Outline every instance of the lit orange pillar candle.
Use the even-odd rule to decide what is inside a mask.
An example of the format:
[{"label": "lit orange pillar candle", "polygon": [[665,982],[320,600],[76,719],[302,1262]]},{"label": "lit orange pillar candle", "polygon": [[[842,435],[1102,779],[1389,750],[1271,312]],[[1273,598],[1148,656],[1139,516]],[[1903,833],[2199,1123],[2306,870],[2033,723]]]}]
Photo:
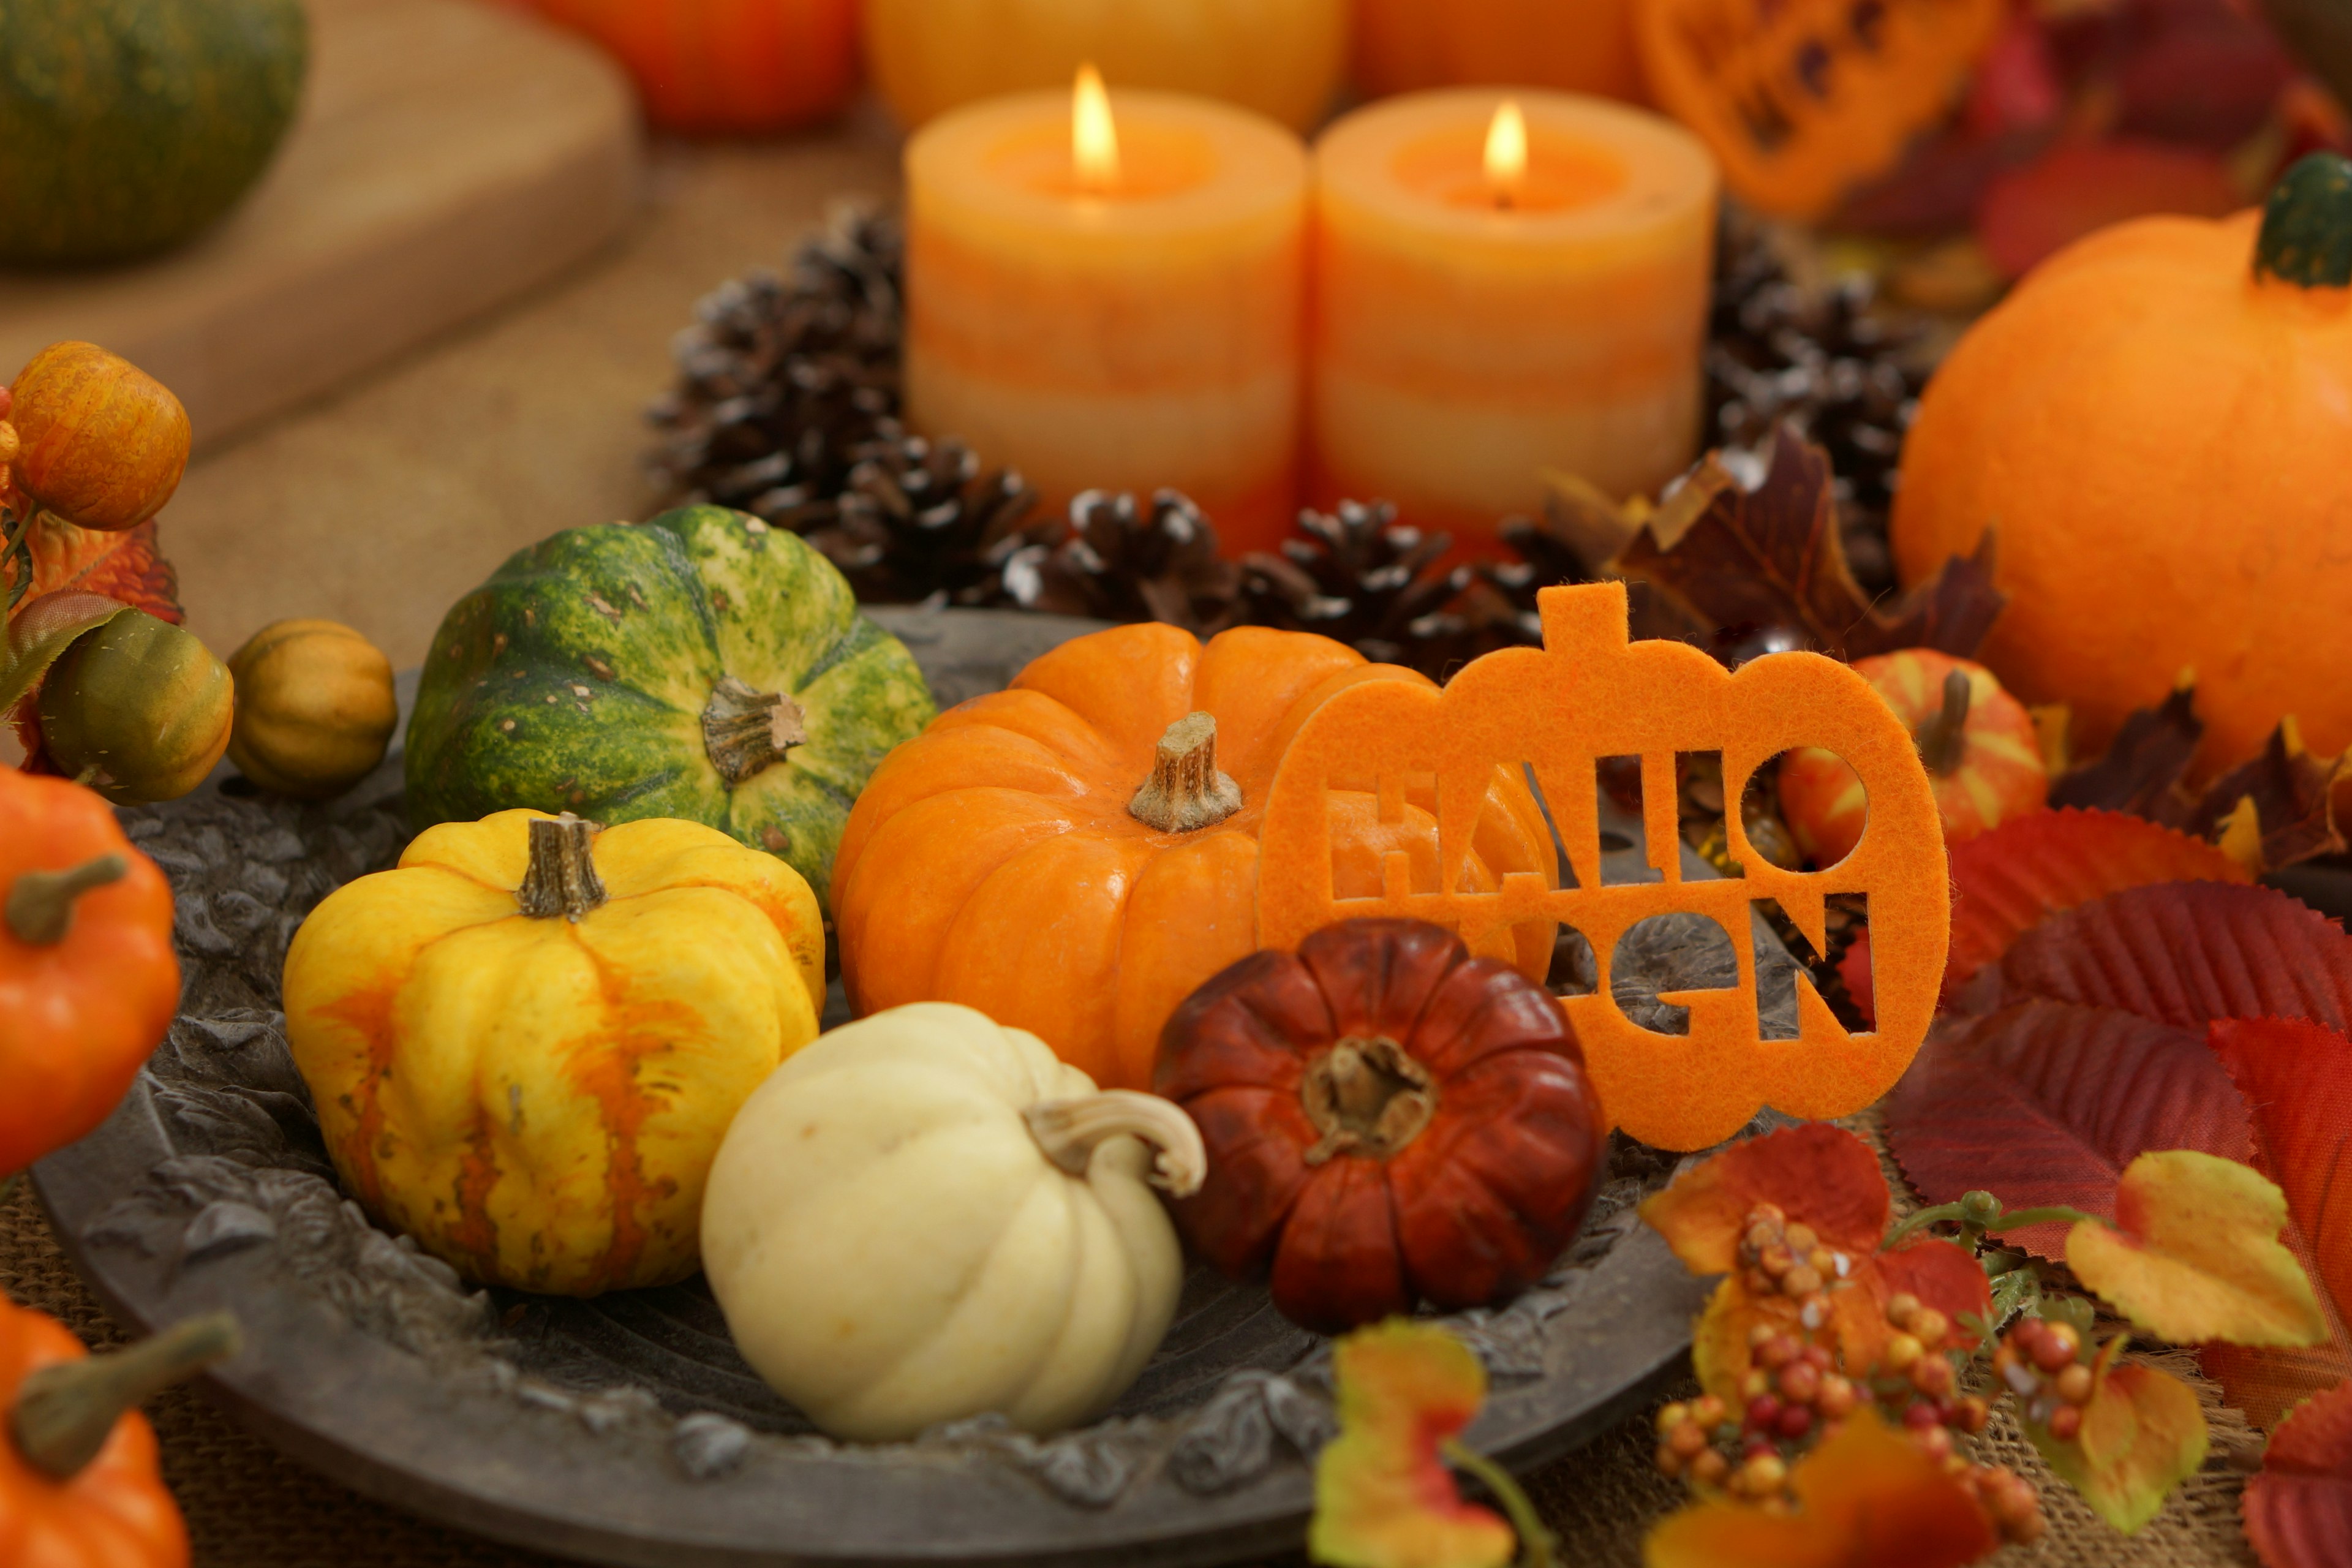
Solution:
[{"label": "lit orange pillar candle", "polygon": [[1539,507],[1547,468],[1578,475],[1616,497],[1655,490],[1695,457],[1717,181],[1709,153],[1671,121],[1609,101],[1560,94],[1454,89],[1385,100],[1341,119],[1317,145],[1310,416],[1314,499],[1393,500],[1410,521],[1453,531],[1460,546],[1477,551],[1503,516]]},{"label": "lit orange pillar candle", "polygon": [[910,424],[931,436],[960,436],[990,460],[1017,467],[1054,508],[1085,489],[1182,489],[1211,514],[1229,551],[1270,546],[1286,532],[1297,500],[1307,161],[1297,139],[1262,117],[1207,100],[1150,93],[1102,94],[1089,73],[1075,105],[1069,93],[1023,95],[973,106],[935,121],[908,146],[906,403]]},{"label": "lit orange pillar candle", "polygon": [[1634,36],[1632,0],[1356,0],[1352,71],[1357,88],[1370,97],[1446,85],[1509,84],[1603,94],[1637,102],[1646,99]]}]

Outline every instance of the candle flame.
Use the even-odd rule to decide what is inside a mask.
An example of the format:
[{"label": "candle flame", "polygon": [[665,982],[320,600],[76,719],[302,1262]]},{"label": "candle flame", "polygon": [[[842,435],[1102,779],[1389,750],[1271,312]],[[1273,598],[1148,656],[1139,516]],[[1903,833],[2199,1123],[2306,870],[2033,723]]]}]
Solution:
[{"label": "candle flame", "polygon": [[1525,177],[1528,162],[1527,130],[1522,111],[1515,100],[1506,99],[1497,108],[1490,123],[1485,143],[1483,163],[1486,178],[1498,206],[1512,206]]},{"label": "candle flame", "polygon": [[1081,190],[1095,193],[1108,192],[1118,184],[1120,163],[1116,130],[1103,78],[1090,61],[1078,67],[1074,91],[1072,132],[1073,165],[1076,184]]}]

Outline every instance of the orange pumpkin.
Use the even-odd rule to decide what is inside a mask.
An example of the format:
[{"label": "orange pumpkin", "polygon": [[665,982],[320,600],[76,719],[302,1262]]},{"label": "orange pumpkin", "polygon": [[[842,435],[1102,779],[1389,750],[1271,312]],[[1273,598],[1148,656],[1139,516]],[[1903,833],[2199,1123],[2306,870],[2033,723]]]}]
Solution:
[{"label": "orange pumpkin", "polygon": [[2011,600],[1984,646],[1983,659],[2025,701],[2068,703],[2084,749],[2104,749],[2131,710],[2161,701],[2185,667],[2194,670],[2206,731],[2195,769],[2201,779],[2253,753],[2284,714],[2296,713],[2312,751],[2328,755],[2352,742],[2352,163],[2316,153],[2284,177],[2263,216],[2249,212],[2219,222],[2168,216],[2139,219],[2098,232],[2045,262],[1965,335],[1929,383],[1906,441],[1893,518],[1893,551],[1905,581],[1916,583],[1997,530],[1996,580]]},{"label": "orange pumpkin", "polygon": [[1546,87],[1643,102],[1646,97],[1635,47],[1632,0],[1356,0],[1352,72],[1357,88],[1370,98],[1442,86],[1489,83]]},{"label": "orange pumpkin", "polygon": [[694,134],[769,132],[828,118],[844,108],[857,82],[856,0],[530,0],[539,13],[596,41],[632,74],[649,122],[663,129]]},{"label": "orange pumpkin", "polygon": [[10,418],[18,441],[13,467],[16,486],[61,519],[85,529],[105,531],[129,530],[155,516],[175,493],[190,454],[191,428],[185,411],[173,393],[121,358],[88,342],[61,342],[39,352],[13,383]]},{"label": "orange pumpkin", "polygon": [[[1222,969],[1257,950],[1258,828],[1264,805],[1293,734],[1332,695],[1369,681],[1432,683],[1316,635],[1238,627],[1203,645],[1181,628],[1143,623],[1080,637],[1033,661],[1008,690],[974,699],[945,713],[883,762],[853,810],[835,862],[832,891],[844,981],[860,1014],[929,999],[961,1003],[1033,1033],[1105,1087],[1148,1088],[1161,1028],[1186,995]],[[1384,822],[1369,777],[1334,782],[1330,840],[1335,884],[1350,893],[1377,894],[1386,854],[1404,850],[1416,874],[1436,877],[1435,782],[1425,779]],[[1478,820],[1463,884],[1492,889],[1507,872],[1531,871],[1556,884],[1555,854],[1539,810],[1517,777],[1497,767]],[[1542,918],[1513,928],[1509,955],[1522,972],[1540,981],[1549,965],[1555,926]]]},{"label": "orange pumpkin", "polygon": [[0,769],[0,1176],[15,1172],[92,1131],[109,1115],[169,1026],[179,998],[180,976],[171,941],[174,912],[171,889],[158,868],[131,846],[107,804],[93,792],[65,780]]},{"label": "orange pumpkin", "polygon": [[[2044,806],[2048,778],[2031,715],[1983,666],[1925,648],[1854,660],[1853,668],[1865,678],[1913,734],[1928,773],[1948,846],[1977,836],[2008,818]],[[1813,747],[1788,752],[1778,772],[1781,816],[1800,848],[1816,866],[1830,867],[1844,859],[1861,839],[1867,812],[1861,778],[1836,754]]]},{"label": "orange pumpkin", "polygon": [[185,1568],[190,1551],[184,1522],[158,1472],[156,1437],[134,1405],[162,1388],[236,1351],[238,1338],[234,1321],[221,1312],[188,1321],[124,1351],[91,1358],[78,1340],[55,1320],[0,1299],[0,1563],[15,1568]]}]

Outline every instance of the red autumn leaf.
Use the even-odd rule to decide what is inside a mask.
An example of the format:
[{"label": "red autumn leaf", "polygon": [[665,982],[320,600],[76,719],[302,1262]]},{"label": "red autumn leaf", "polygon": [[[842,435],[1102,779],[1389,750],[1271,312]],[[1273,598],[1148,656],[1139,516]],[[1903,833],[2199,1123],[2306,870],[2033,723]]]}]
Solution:
[{"label": "red autumn leaf", "polygon": [[2243,204],[2222,159],[2211,153],[2149,141],[2116,139],[2107,141],[2061,142],[2034,163],[1996,176],[1985,193],[1977,213],[1976,236],[2000,271],[2012,279],[2021,277],[2041,260],[2097,229],[2137,216],[2165,213],[2218,218]]},{"label": "red autumn leaf", "polygon": [[2271,1426],[2299,1400],[2352,1373],[2352,1343],[2344,1326],[2352,1310],[2352,1173],[2345,1168],[2352,1149],[2352,1041],[2337,1031],[2297,1019],[2217,1020],[2210,1033],[2210,1047],[2252,1109],[2257,1147],[2254,1163],[2284,1189],[2294,1226],[2287,1240],[2332,1307],[2332,1343],[2315,1351],[2286,1352],[2210,1345],[2200,1353],[2204,1369],[2258,1425]]},{"label": "red autumn leaf", "polygon": [[1849,998],[1866,1027],[1875,1028],[1874,1000],[1874,981],[1867,926],[1856,932],[1838,963],[1837,972],[1846,989]]},{"label": "red autumn leaf", "polygon": [[[1989,1189],[2011,1208],[2064,1205],[2112,1219],[2117,1183],[2133,1159],[2148,1151],[2186,1148],[2242,1161],[2252,1158],[2255,1145],[2248,1110],[2200,1034],[2119,1010],[2031,998],[1982,1016],[1948,1016],[1937,1022],[1926,1046],[1886,1102],[1888,1146],[1914,1184],[1931,1204],[1956,1201],[1968,1190]],[[2053,1260],[2063,1258],[2067,1226],[2054,1222],[2005,1234],[2003,1240]]]},{"label": "red autumn leaf", "polygon": [[2061,1443],[2041,1423],[2028,1423],[2029,1435],[2050,1465],[2109,1524],[2128,1534],[2155,1516],[2173,1489],[2203,1463],[2210,1436],[2197,1394],[2178,1379],[2143,1363],[2118,1360],[2126,1342],[2120,1336],[2104,1347],[2094,1364],[2095,1383],[2076,1439]]},{"label": "red autumn leaf", "polygon": [[2037,997],[2123,1009],[2176,1026],[2200,1031],[2215,1018],[2305,1017],[2342,1030],[2352,1016],[2352,942],[2334,922],[2284,893],[2261,886],[2171,882],[2124,890],[2053,916],[2025,935],[1970,988],[1966,1003],[1979,1014]]},{"label": "red autumn leaf", "polygon": [[1662,1234],[1693,1274],[1726,1272],[1738,1267],[1738,1249],[1750,1210],[1760,1204],[1777,1205],[1791,1219],[1811,1226],[1823,1245],[1860,1257],[1875,1252],[1886,1230],[1890,1198],[1876,1157],[1860,1139],[1830,1123],[1811,1122],[1740,1142],[1684,1173],[1641,1205],[1641,1217]]},{"label": "red autumn leaf", "polygon": [[1720,1497],[1687,1507],[1659,1523],[1643,1545],[1645,1568],[1956,1568],[1990,1554],[2000,1543],[1997,1532],[1967,1485],[1865,1408],[1792,1468],[1789,1483],[1798,1500],[1793,1511],[1770,1511]]},{"label": "red autumn leaf", "polygon": [[1920,646],[1966,658],[1974,652],[2007,600],[1993,585],[1990,539],[1975,559],[1948,561],[1939,574],[1888,611],[1881,611],[1855,583],[1840,540],[1828,454],[1782,426],[1777,429],[1764,481],[1753,491],[1745,490],[1712,454],[1685,479],[1668,504],[1648,518],[1609,566],[1614,574],[1647,583],[1665,623],[1651,630],[1709,633],[1729,625],[1789,626],[1801,630],[1812,647],[1843,659]]},{"label": "red autumn leaf", "polygon": [[34,521],[31,538],[35,565],[34,583],[27,597],[68,591],[104,595],[176,625],[185,615],[176,600],[176,574],[159,552],[154,521],[116,533],[84,530],[42,511]]},{"label": "red autumn leaf", "polygon": [[2252,880],[2242,867],[2210,843],[2118,811],[2061,809],[2012,818],[1975,837],[1949,847],[1955,896],[1943,1001],[1949,1007],[1979,968],[2000,958],[2019,937],[2051,915],[2129,888],[2172,880],[2207,880],[2242,883]]},{"label": "red autumn leaf", "polygon": [[2338,1384],[2295,1408],[2271,1437],[2261,1473],[2249,1481],[2241,1504],[2246,1535],[2267,1568],[2336,1568],[2352,1559],[2352,1384]]},{"label": "red autumn leaf", "polygon": [[1511,1560],[1517,1540],[1511,1529],[1491,1510],[1464,1501],[1439,1450],[1475,1416],[1486,1393],[1485,1370],[1466,1344],[1433,1324],[1394,1318],[1347,1335],[1333,1349],[1333,1368],[1339,1431],[1318,1457],[1309,1549],[1315,1560],[1344,1568],[1498,1568]]},{"label": "red autumn leaf", "polygon": [[1852,1375],[1876,1373],[1893,1329],[1886,1317],[1886,1305],[1895,1295],[1906,1293],[1942,1314],[1952,1326],[1948,1345],[1967,1342],[1966,1319],[1990,1321],[1992,1310],[1989,1280],[1980,1261],[1967,1248],[1938,1237],[1920,1237],[1870,1259],[1858,1271],[1852,1289],[1833,1294],[1842,1368]]}]

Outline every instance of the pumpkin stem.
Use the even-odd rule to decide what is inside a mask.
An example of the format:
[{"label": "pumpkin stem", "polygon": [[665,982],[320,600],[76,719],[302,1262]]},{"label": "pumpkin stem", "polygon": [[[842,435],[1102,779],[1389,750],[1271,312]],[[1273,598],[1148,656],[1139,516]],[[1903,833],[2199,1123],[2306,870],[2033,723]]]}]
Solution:
[{"label": "pumpkin stem", "polygon": [[2255,279],[2274,278],[2304,288],[2345,286],[2352,281],[2352,162],[2338,153],[2322,151],[2306,154],[2284,174],[2270,192],[2255,246],[2253,268]]},{"label": "pumpkin stem", "polygon": [[596,871],[592,856],[593,838],[599,826],[567,812],[555,818],[536,818],[530,823],[529,868],[516,897],[522,913],[534,920],[560,915],[575,923],[607,901],[608,895]]},{"label": "pumpkin stem", "polygon": [[1150,1183],[1180,1198],[1198,1191],[1206,1175],[1206,1152],[1199,1130],[1185,1110],[1170,1100],[1130,1090],[1106,1090],[1085,1098],[1034,1103],[1022,1112],[1034,1141],[1049,1161],[1070,1174],[1085,1176],[1097,1146],[1112,1137],[1131,1133],[1157,1149]]},{"label": "pumpkin stem", "polygon": [[1967,743],[1966,726],[1972,702],[1972,683],[1965,671],[1958,668],[1948,671],[1943,682],[1940,709],[1914,730],[1914,740],[1923,763],[1931,773],[1939,777],[1948,776],[1958,767],[1964,756]]},{"label": "pumpkin stem", "polygon": [[804,710],[788,695],[761,691],[733,676],[723,677],[715,686],[701,719],[708,756],[730,788],[736,787],[785,758],[790,748],[808,742]]},{"label": "pumpkin stem", "polygon": [[1184,833],[1213,826],[1238,813],[1244,803],[1240,786],[1215,767],[1215,719],[1206,711],[1195,711],[1170,725],[1158,744],[1152,773],[1130,802],[1129,815],[1160,832]]},{"label": "pumpkin stem", "polygon": [[1304,1158],[1309,1166],[1319,1165],[1339,1155],[1357,1153],[1384,1159],[1402,1150],[1425,1129],[1436,1112],[1440,1092],[1433,1074],[1390,1037],[1344,1038],[1308,1066],[1300,1084],[1300,1099],[1309,1121],[1322,1136]]},{"label": "pumpkin stem", "polygon": [[5,901],[5,919],[9,931],[21,942],[33,945],[54,945],[63,940],[71,927],[77,900],[81,894],[121,879],[131,869],[127,858],[120,853],[110,853],[76,867],[58,871],[26,871],[18,876]]},{"label": "pumpkin stem", "polygon": [[16,1447],[28,1465],[58,1481],[69,1480],[97,1458],[123,1415],[162,1390],[239,1351],[242,1339],[236,1318],[225,1310],[184,1321],[125,1350],[41,1365],[24,1378],[8,1425]]}]

